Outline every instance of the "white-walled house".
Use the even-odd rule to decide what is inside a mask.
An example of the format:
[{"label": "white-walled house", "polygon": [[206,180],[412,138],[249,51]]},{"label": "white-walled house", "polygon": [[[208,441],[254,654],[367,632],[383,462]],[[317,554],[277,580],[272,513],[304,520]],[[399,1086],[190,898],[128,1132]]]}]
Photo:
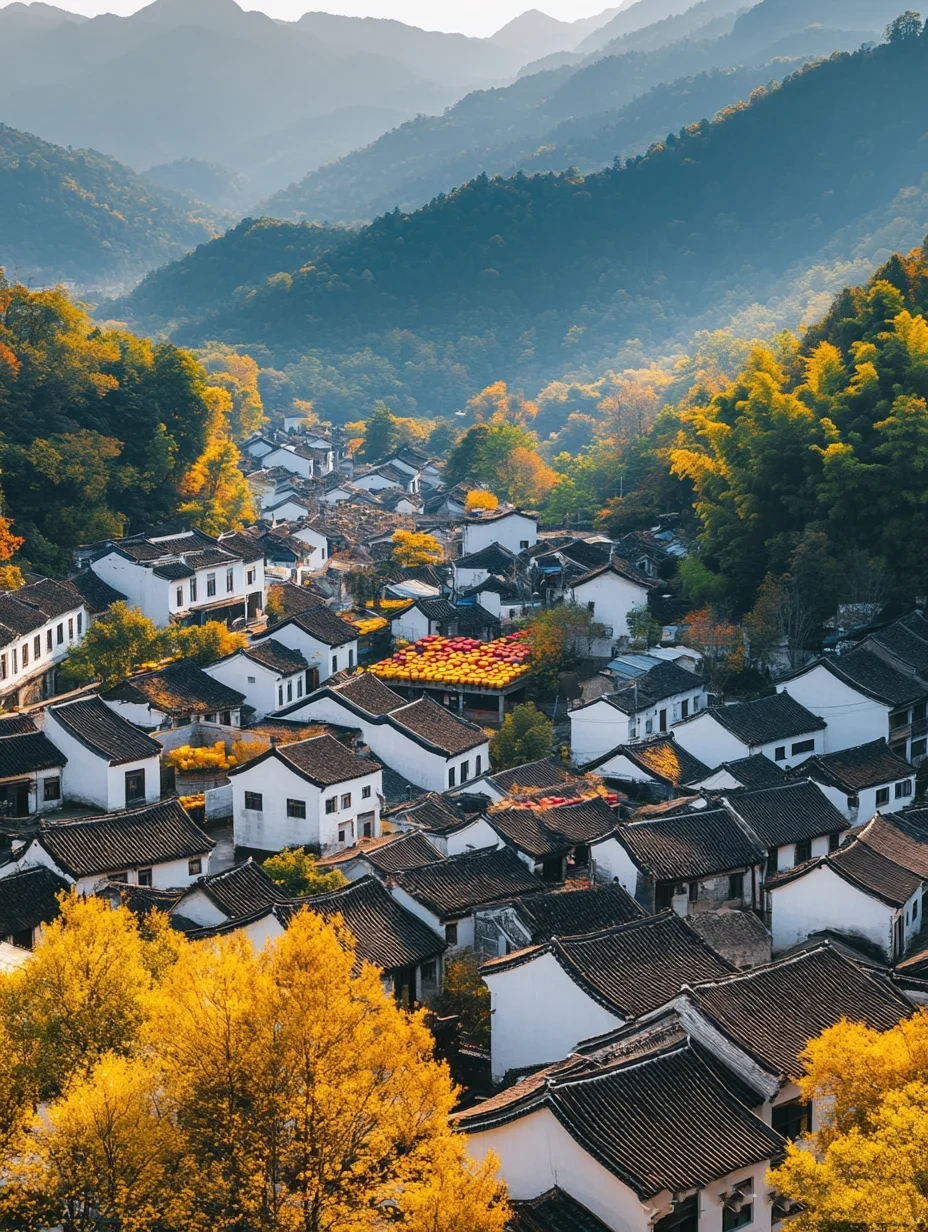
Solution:
[{"label": "white-walled house", "polygon": [[190,885],[177,899],[168,911],[170,915],[188,920],[201,927],[213,927],[251,916],[264,909],[289,901],[289,897],[253,859],[249,858],[231,868],[202,876]]},{"label": "white-walled house", "polygon": [[307,686],[313,689],[339,671],[354,669],[358,663],[358,633],[356,628],[327,608],[322,606],[309,608],[286,618],[269,627],[265,634],[254,639],[255,646],[272,640],[302,655],[307,665]]},{"label": "white-walled house", "polygon": [[96,695],[50,705],[42,714],[42,731],[67,759],[62,778],[63,796],[69,801],[102,809],[108,812],[158,801],[161,795],[160,764],[162,748],[159,743],[117,714]]},{"label": "white-walled house", "polygon": [[358,837],[379,837],[383,771],[377,763],[352,753],[331,735],[322,735],[308,740],[275,746],[260,756],[229,771],[233,794],[233,827],[236,846],[273,853],[287,846],[315,845],[324,852],[352,845]]},{"label": "white-walled house", "polygon": [[475,552],[464,554],[454,562],[455,582],[455,592],[460,594],[482,584],[492,577],[508,579],[523,572],[517,554],[501,544],[493,542]]},{"label": "white-walled house", "polygon": [[174,621],[197,624],[212,620],[256,619],[264,607],[264,552],[253,537],[241,532],[212,538],[195,529],[147,538],[141,535],[110,541],[95,547],[89,556],[89,566],[97,576],[126,596],[129,603],[162,628]]},{"label": "white-walled house", "polygon": [[850,825],[845,816],[811,779],[795,777],[772,787],[726,793],[723,798],[725,805],[766,852],[765,877],[836,850]]},{"label": "white-walled house", "polygon": [[826,721],[805,707],[789,693],[781,692],[772,696],[711,708],[681,721],[674,728],[674,735],[677,742],[711,769],[724,763],[761,753],[785,768],[794,766],[811,756],[825,751]]},{"label": "white-walled house", "polygon": [[449,636],[455,635],[458,610],[453,603],[441,598],[433,599],[416,599],[410,607],[402,610],[391,618],[391,627],[394,638],[401,638],[412,643],[426,636],[439,633]]},{"label": "white-walled house", "polygon": [[[37,835],[15,853],[15,863],[4,867],[12,870],[45,866],[76,887],[78,894],[94,894],[103,882],[112,881],[163,889],[186,886],[207,872],[214,841],[193,822],[176,798],[137,809],[101,816],[43,823]],[[0,890],[2,894],[4,869],[0,868]]]},{"label": "white-walled house", "polygon": [[307,691],[307,673],[310,666],[301,652],[271,638],[251,645],[203,668],[207,674],[243,696],[245,704],[253,710],[255,719],[261,719],[271,712],[302,698]]},{"label": "white-walled house", "polygon": [[515,555],[534,546],[537,542],[537,516],[515,509],[498,509],[465,517],[462,530],[462,556],[468,556],[496,543]]},{"label": "white-walled house", "polygon": [[52,696],[57,690],[57,668],[70,650],[80,643],[89,623],[89,613],[83,596],[69,583],[44,579],[13,591],[0,593],[0,708],[25,705]]},{"label": "white-walled house", "polygon": [[489,740],[483,729],[460,718],[427,696],[409,703],[371,674],[366,672],[334,686],[323,686],[303,701],[284,708],[277,716],[295,721],[326,722],[360,730],[364,741],[378,759],[409,781],[429,791],[442,792],[458,788],[480,777],[489,766]]},{"label": "white-walled house", "polygon": [[293,527],[290,533],[297,539],[314,549],[312,557],[313,567],[318,569],[327,561],[331,553],[329,539],[319,525],[312,521],[304,521],[299,525]]},{"label": "white-walled house", "polygon": [[801,773],[809,777],[843,814],[854,823],[859,818],[870,818],[879,810],[904,808],[915,796],[915,772],[913,767],[890,749],[883,738],[862,745],[811,758],[802,765]]},{"label": "white-walled house", "polygon": [[105,691],[101,696],[109,707],[131,723],[150,731],[160,731],[185,727],[192,723],[207,722],[229,727],[241,727],[244,694],[224,683],[190,660],[180,660],[163,668],[137,674]]},{"label": "white-walled house", "polygon": [[657,586],[656,582],[637,571],[630,563],[616,557],[605,564],[590,570],[570,583],[570,599],[588,610],[595,621],[605,626],[604,640],[613,643],[629,635],[627,616],[630,610],[646,605],[649,592]]},{"label": "white-walled house", "polygon": [[30,716],[23,714],[0,719],[0,815],[9,819],[26,817],[60,808],[63,796],[62,784],[67,756],[56,748],[44,733],[39,731]]},{"label": "white-walled house", "polygon": [[789,694],[826,722],[822,752],[831,753],[881,739],[887,740],[890,748],[906,759],[912,756],[912,727],[917,709],[923,721],[928,692],[920,679],[896,669],[871,649],[859,647],[849,653],[820,659],[777,684],[778,689]]},{"label": "white-walled house", "polygon": [[573,1051],[581,1041],[601,1035],[666,1002],[678,993],[682,985],[727,975],[733,968],[708,946],[690,926],[675,913],[667,912],[582,935],[554,939],[487,962],[480,973],[491,994],[491,1064],[493,1080],[499,1082],[511,1071],[552,1062]]},{"label": "white-walled house", "polygon": [[[710,773],[706,766],[675,741],[672,731],[665,735],[655,736],[631,743],[621,744],[599,757],[583,764],[585,773],[595,773],[604,780],[646,788],[652,796],[665,797],[699,781]],[[736,786],[732,781],[726,786]]]}]

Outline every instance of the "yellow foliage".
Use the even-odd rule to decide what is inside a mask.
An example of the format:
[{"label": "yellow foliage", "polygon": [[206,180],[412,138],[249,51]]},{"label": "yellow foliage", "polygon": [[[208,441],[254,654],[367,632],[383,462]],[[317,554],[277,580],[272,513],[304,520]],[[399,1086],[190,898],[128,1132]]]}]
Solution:
[{"label": "yellow foliage", "polygon": [[184,745],[165,754],[162,760],[169,768],[186,772],[199,773],[224,772],[237,763],[235,757],[226,753],[225,744],[220,740],[212,746],[195,747]]},{"label": "yellow foliage", "polygon": [[481,510],[491,511],[496,509],[499,503],[498,498],[491,492],[477,489],[468,492],[466,498],[465,509],[468,514]]},{"label": "yellow foliage", "polygon": [[438,540],[430,534],[399,530],[392,535],[394,561],[401,566],[409,568],[440,563],[444,557],[444,550]]}]

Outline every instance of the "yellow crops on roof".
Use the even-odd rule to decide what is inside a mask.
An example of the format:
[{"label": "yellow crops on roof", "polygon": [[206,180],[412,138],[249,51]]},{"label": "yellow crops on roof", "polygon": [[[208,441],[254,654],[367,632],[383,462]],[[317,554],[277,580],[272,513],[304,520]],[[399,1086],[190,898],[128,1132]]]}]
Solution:
[{"label": "yellow crops on roof", "polygon": [[434,635],[423,638],[408,648],[398,650],[394,656],[373,666],[370,671],[380,679],[439,684],[448,684],[493,689],[507,687],[529,672],[531,652],[521,631],[488,643],[468,638],[444,638]]}]

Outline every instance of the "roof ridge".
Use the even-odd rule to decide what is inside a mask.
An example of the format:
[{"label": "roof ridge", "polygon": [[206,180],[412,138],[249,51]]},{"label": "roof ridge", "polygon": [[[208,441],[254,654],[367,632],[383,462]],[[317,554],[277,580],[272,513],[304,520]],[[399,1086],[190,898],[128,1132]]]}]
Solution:
[{"label": "roof ridge", "polygon": [[788,954],[764,964],[759,965],[743,970],[736,970],[725,976],[691,985],[687,984],[681,985],[681,993],[697,993],[701,990],[735,983],[741,980],[750,979],[764,972],[778,969],[801,962],[816,954],[827,951],[839,958],[843,962],[850,962],[835,947],[829,939],[825,939],[795,954]]}]

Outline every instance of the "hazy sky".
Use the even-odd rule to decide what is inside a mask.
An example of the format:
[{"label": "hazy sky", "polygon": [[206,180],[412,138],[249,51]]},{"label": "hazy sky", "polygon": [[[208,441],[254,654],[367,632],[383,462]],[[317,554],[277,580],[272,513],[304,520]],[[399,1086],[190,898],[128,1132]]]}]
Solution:
[{"label": "hazy sky", "polygon": [[[390,17],[427,28],[462,32],[477,36],[487,36],[526,9],[536,7],[563,20],[582,18],[602,11],[617,0],[475,0],[330,0],[239,0],[243,8],[259,8],[275,17],[293,20],[309,9],[358,16]],[[63,8],[90,15],[102,12],[126,14],[143,7],[143,0],[48,0]],[[1,8],[8,0],[0,0]]]}]

